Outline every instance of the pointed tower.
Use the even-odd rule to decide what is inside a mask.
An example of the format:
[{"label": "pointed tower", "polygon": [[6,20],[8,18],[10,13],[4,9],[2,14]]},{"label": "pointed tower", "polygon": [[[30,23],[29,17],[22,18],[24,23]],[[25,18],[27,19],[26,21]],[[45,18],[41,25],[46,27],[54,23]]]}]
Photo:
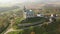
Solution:
[{"label": "pointed tower", "polygon": [[26,9],[24,5],[23,12],[23,16],[26,20]]}]

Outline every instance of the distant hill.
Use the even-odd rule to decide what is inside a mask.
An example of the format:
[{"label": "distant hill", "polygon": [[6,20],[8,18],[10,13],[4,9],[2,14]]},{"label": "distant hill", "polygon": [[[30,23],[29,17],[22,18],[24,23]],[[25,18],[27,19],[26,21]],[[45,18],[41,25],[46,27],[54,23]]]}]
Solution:
[{"label": "distant hill", "polygon": [[27,2],[20,4],[15,4],[18,5],[22,8],[24,6],[28,9],[36,9],[34,8],[38,9],[41,8],[45,6],[50,7],[60,7],[60,2],[58,2],[46,3],[42,2],[44,3],[36,2],[37,3],[31,2]]},{"label": "distant hill", "polygon": [[11,7],[0,7],[0,12],[12,10],[20,8],[17,6],[13,6]]},{"label": "distant hill", "polygon": [[28,9],[39,9],[44,7],[48,8],[47,7],[53,8],[52,7],[60,8],[60,6],[59,2],[54,3],[56,2],[50,3],[42,3],[36,2],[38,3],[30,2],[26,2],[24,3],[19,3],[14,5],[10,7],[0,7],[0,12],[12,10],[17,9],[23,9],[24,7],[24,6]]}]

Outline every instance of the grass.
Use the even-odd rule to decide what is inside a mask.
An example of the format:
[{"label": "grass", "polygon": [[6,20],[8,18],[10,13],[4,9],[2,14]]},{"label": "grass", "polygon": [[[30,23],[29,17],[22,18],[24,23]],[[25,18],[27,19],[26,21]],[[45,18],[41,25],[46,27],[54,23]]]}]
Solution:
[{"label": "grass", "polygon": [[[30,27],[29,29],[23,30],[22,34],[31,34],[31,32],[35,32],[35,34],[60,34],[60,19],[57,19],[56,22],[48,24],[49,25],[44,25],[40,27]],[[12,34],[21,34],[21,32],[17,33],[19,32],[15,33]],[[10,32],[10,34],[11,34],[11,33]]]},{"label": "grass", "polygon": [[[18,24],[24,23],[22,24],[27,23],[38,23],[42,22],[42,24],[45,20],[46,22],[46,18],[42,17],[36,17],[32,18],[28,18],[24,20],[21,21],[21,22],[14,25],[14,29],[26,28],[24,26],[22,27],[18,26]],[[29,27],[30,27],[30,26],[29,25]]]},{"label": "grass", "polygon": [[33,23],[43,21],[46,19],[42,17],[36,17],[32,18],[28,18],[20,22],[23,23]]},{"label": "grass", "polygon": [[6,34],[18,34],[20,32],[18,31],[12,31],[8,33]]}]

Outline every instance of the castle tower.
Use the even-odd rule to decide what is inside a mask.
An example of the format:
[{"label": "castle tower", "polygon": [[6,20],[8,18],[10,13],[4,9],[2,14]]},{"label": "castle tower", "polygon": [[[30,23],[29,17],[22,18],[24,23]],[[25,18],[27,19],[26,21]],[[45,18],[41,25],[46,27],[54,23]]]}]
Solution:
[{"label": "castle tower", "polygon": [[26,9],[24,5],[23,12],[23,18],[26,18]]}]

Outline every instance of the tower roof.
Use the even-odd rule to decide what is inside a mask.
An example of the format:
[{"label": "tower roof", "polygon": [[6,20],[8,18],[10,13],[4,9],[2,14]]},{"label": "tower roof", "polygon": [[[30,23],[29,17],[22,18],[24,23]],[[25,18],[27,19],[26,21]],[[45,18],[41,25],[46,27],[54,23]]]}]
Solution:
[{"label": "tower roof", "polygon": [[26,12],[26,8],[25,5],[23,10]]}]

